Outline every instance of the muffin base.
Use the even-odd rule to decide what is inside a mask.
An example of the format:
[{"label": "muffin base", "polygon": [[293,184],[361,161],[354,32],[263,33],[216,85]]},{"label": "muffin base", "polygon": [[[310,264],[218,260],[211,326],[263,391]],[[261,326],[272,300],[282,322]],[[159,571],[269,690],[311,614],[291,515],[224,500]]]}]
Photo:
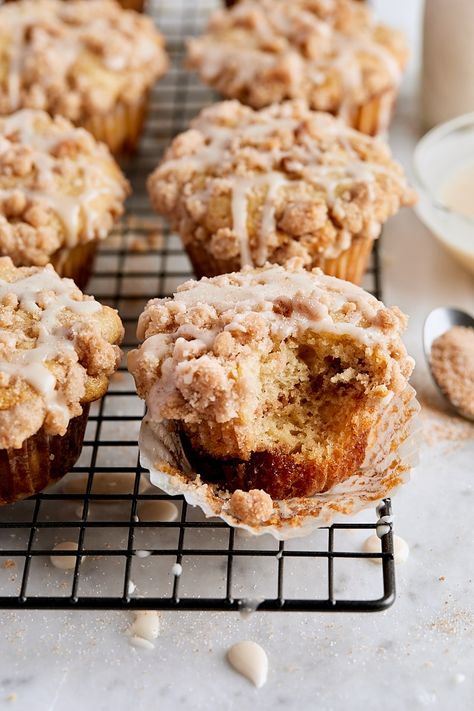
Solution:
[{"label": "muffin base", "polygon": [[[307,266],[308,270],[318,266],[325,273],[357,284],[361,282],[366,270],[373,247],[373,239],[357,237],[354,238],[350,247],[335,258],[316,257],[311,264]],[[218,259],[213,256],[198,242],[185,244],[186,250],[197,278],[205,276],[211,277],[240,270],[240,263],[238,258],[226,259]]]},{"label": "muffin base", "polygon": [[98,244],[96,240],[80,244],[70,248],[62,248],[53,254],[50,261],[59,276],[73,279],[77,286],[83,291],[91,276]]},{"label": "muffin base", "polygon": [[89,403],[83,405],[83,411],[81,415],[71,420],[65,435],[49,436],[42,430],[27,439],[19,449],[6,449],[0,450],[0,505],[11,503],[34,495],[66,474],[76,462],[81,452],[89,411]]},{"label": "muffin base", "polygon": [[339,278],[356,284],[360,284],[365,273],[373,247],[373,239],[359,237],[354,239],[350,247],[335,258],[321,258],[313,262],[312,267],[320,267],[325,274]]},{"label": "muffin base", "polygon": [[281,500],[297,497],[308,497],[326,492],[333,486],[351,476],[351,463],[356,471],[363,462],[360,458],[361,448],[346,452],[345,465],[332,466],[327,462],[325,467],[301,456],[297,456],[276,450],[272,451],[253,452],[247,461],[236,459],[221,459],[195,451],[185,434],[181,432],[181,441],[185,455],[193,469],[199,473],[203,482],[213,483],[230,492],[237,490],[247,491],[262,489],[274,499]]},{"label": "muffin base", "polygon": [[145,0],[118,0],[119,4],[125,9],[130,9],[134,10],[138,12],[143,12],[145,3]]},{"label": "muffin base", "polygon": [[115,156],[132,153],[136,150],[147,115],[149,103],[149,97],[148,92],[141,100],[133,104],[120,103],[112,110],[106,114],[96,114],[77,123],[90,132],[97,140],[105,143]]},{"label": "muffin base", "polygon": [[367,135],[374,136],[383,134],[388,130],[393,113],[396,98],[396,94],[395,90],[388,90],[381,94],[372,98],[361,106],[357,107],[346,116],[341,116],[351,127]]}]

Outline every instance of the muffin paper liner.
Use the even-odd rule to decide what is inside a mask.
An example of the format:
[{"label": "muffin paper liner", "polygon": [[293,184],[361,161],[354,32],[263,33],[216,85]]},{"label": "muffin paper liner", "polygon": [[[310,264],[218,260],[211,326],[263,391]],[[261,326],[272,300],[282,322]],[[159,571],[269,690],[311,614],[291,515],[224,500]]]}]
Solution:
[{"label": "muffin paper liner", "polygon": [[350,247],[335,258],[321,258],[320,262],[311,266],[319,266],[325,274],[355,283],[360,284],[367,268],[368,263],[373,247],[373,239],[357,237],[355,237]]},{"label": "muffin paper liner", "polygon": [[82,414],[72,419],[65,434],[51,436],[45,433],[43,429],[27,439],[19,449],[0,449],[0,505],[14,502],[36,494],[66,474],[76,462],[81,452],[89,411],[89,403],[83,405],[83,410]]},{"label": "muffin paper liner", "polygon": [[410,470],[416,465],[420,438],[418,418],[419,407],[414,389],[408,384],[402,393],[394,396],[388,404],[381,404],[377,422],[373,429],[365,460],[357,473],[324,493],[308,497],[300,497],[273,502],[273,514],[269,520],[257,525],[251,525],[235,518],[230,512],[229,505],[231,494],[214,483],[206,483],[192,469],[184,453],[178,432],[174,423],[170,421],[154,423],[146,415],[142,423],[139,439],[141,464],[149,470],[151,483],[171,495],[183,495],[189,504],[200,507],[207,517],[219,517],[231,526],[243,529],[254,535],[270,534],[280,540],[307,535],[318,527],[330,525],[336,517],[352,515],[365,508],[373,506],[382,499],[393,494],[409,477]]},{"label": "muffin paper liner", "polygon": [[388,130],[393,113],[397,94],[396,89],[390,89],[379,95],[373,97],[362,105],[356,108],[347,116],[341,116],[351,127],[365,134],[373,136],[385,134]]},{"label": "muffin paper liner", "polygon": [[[353,238],[351,246],[335,258],[328,258],[322,257],[312,263],[309,268],[320,267],[326,274],[359,284],[365,274],[374,243],[373,238],[358,237]],[[240,270],[240,261],[236,259],[218,259],[211,254],[198,242],[189,242],[185,247],[197,278],[218,276],[222,274]]]},{"label": "muffin paper liner", "polygon": [[132,153],[136,150],[143,128],[149,107],[149,91],[140,100],[132,104],[119,103],[116,107],[106,114],[97,114],[79,122],[79,125],[88,130],[97,140],[106,143],[112,153],[119,156],[125,154]]},{"label": "muffin paper liner", "polygon": [[61,248],[51,256],[51,263],[55,269],[59,276],[73,279],[77,286],[83,291],[91,276],[94,264],[98,243],[97,239],[86,243],[79,244],[71,248]]}]

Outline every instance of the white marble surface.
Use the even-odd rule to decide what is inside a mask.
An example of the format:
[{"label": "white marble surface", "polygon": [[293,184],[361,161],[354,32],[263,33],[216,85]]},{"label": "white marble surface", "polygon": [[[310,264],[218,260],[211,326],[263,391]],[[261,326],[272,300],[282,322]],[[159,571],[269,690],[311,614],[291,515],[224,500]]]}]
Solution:
[{"label": "white marble surface", "polygon": [[[472,523],[474,434],[460,445],[440,441],[423,446],[421,462],[408,486],[394,499],[396,532],[410,542],[411,557],[398,571],[398,599],[386,613],[364,615],[317,615],[256,613],[244,620],[238,614],[168,613],[162,615],[162,632],[153,651],[132,649],[124,633],[132,618],[126,613],[40,612],[0,612],[0,707],[28,711],[141,710],[158,709],[220,709],[275,708],[368,711],[381,708],[391,711],[429,707],[435,709],[468,709],[474,698],[473,673],[474,610],[472,604],[473,542]],[[474,310],[474,280],[444,253],[410,210],[392,220],[384,233],[383,252],[385,301],[398,304],[412,315],[406,341],[418,362],[414,383],[431,392],[422,358],[420,332],[424,315],[435,305],[448,303]],[[263,645],[271,661],[267,686],[257,691],[228,667],[224,655],[230,643],[249,638]],[[415,94],[416,54],[391,133],[392,148],[407,167],[417,134]],[[379,1],[380,13],[406,27],[415,38],[420,4],[411,0]],[[369,574],[378,577],[374,565]]]}]

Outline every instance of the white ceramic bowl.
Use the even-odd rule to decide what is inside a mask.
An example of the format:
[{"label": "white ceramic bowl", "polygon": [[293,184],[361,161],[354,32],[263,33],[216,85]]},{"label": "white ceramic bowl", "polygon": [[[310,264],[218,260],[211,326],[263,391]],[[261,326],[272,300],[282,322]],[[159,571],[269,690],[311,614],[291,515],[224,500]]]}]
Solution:
[{"label": "white ceramic bowl", "polygon": [[474,113],[468,113],[442,124],[429,131],[417,144],[413,158],[415,174],[419,192],[419,201],[415,209],[419,217],[451,254],[474,274],[474,219],[466,216],[443,204],[441,193],[447,179],[469,165],[474,166]]}]

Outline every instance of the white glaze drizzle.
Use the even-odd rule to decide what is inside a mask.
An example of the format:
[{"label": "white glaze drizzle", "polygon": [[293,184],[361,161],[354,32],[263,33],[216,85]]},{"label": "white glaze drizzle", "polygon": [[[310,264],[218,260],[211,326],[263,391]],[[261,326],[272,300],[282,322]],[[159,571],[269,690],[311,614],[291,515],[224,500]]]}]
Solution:
[{"label": "white glaze drizzle", "polygon": [[[1,129],[0,155],[10,150],[11,142],[5,137],[14,133],[18,141],[32,150],[32,156],[37,172],[38,188],[27,188],[19,185],[6,189],[0,189],[0,202],[20,191],[28,200],[37,200],[55,212],[65,228],[65,246],[72,247],[78,243],[80,235],[85,241],[96,236],[94,229],[98,215],[91,210],[91,205],[98,197],[106,195],[121,198],[125,195],[123,186],[117,178],[107,174],[100,163],[95,164],[90,155],[77,155],[74,161],[65,157],[57,158],[49,153],[58,144],[69,139],[79,138],[86,133],[82,129],[70,127],[59,129],[57,124],[46,124],[39,129],[35,129],[35,122],[39,119],[42,124],[46,113],[26,109],[4,119],[0,119]],[[72,196],[57,187],[56,170],[66,167],[82,175],[83,187],[79,194]],[[96,144],[97,155],[101,160],[112,159],[102,145]],[[82,230],[81,220],[85,225]],[[97,236],[105,237],[105,233]]]},{"label": "white glaze drizzle", "polygon": [[[93,300],[76,301],[71,295],[79,293],[72,280],[60,278],[49,266],[14,282],[8,282],[0,279],[0,301],[13,293],[18,299],[20,308],[34,315],[38,328],[37,338],[32,348],[12,348],[10,360],[0,360],[0,371],[14,377],[20,378],[26,382],[43,397],[46,408],[49,412],[60,412],[65,419],[69,420],[69,408],[56,388],[56,378],[46,365],[50,361],[54,361],[61,353],[74,351],[74,343],[66,337],[65,329],[57,318],[65,308],[81,316],[88,316],[98,312],[101,308],[100,304]],[[43,308],[38,305],[37,300],[52,291]],[[2,335],[17,338],[11,332],[2,330]]]}]

